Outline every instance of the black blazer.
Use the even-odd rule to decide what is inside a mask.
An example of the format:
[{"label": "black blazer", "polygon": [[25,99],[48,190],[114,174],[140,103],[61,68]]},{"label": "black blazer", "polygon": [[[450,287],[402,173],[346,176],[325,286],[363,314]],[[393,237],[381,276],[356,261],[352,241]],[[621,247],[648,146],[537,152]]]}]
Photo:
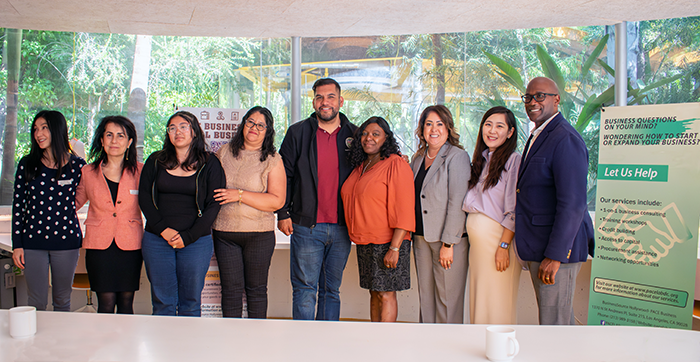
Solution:
[{"label": "black blazer", "polygon": [[[285,206],[276,212],[280,221],[291,217],[294,223],[307,227],[316,225],[318,201],[317,197],[318,169],[316,134],[318,127],[318,121],[314,112],[310,117],[289,127],[280,148],[279,153],[283,160],[287,177],[287,194]],[[344,114],[339,113],[341,128],[337,136],[339,172],[338,205],[338,224],[345,225],[345,220],[342,201],[340,195],[340,189],[345,181],[352,171],[348,158],[350,144],[357,126],[351,123]]]}]

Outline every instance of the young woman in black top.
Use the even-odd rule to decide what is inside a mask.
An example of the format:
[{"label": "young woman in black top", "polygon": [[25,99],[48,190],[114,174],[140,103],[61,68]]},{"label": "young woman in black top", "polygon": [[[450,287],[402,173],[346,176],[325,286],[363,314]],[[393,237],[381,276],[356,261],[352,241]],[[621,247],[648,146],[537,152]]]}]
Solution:
[{"label": "young woman in black top", "polygon": [[171,116],[167,123],[167,133],[162,150],[153,153],[144,164],[139,187],[139,204],[147,220],[142,245],[142,251],[147,274],[151,284],[153,315],[168,315],[201,316],[201,294],[213,249],[211,226],[221,206],[214,199],[214,190],[224,188],[226,184],[224,172],[218,159],[213,153],[207,152],[203,132],[196,117],[188,112],[180,111]]}]

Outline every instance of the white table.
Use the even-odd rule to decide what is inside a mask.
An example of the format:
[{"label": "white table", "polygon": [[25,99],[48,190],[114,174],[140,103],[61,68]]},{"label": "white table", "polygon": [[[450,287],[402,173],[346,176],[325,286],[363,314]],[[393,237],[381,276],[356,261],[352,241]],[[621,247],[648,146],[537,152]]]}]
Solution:
[{"label": "white table", "polygon": [[[38,312],[38,334],[26,339],[14,339],[9,336],[8,312],[0,309],[0,361],[255,361],[355,361],[439,361],[443,362],[484,361],[485,325],[436,325],[403,323],[379,324],[364,322],[316,322],[310,321],[214,319],[133,315],[106,315],[51,312]],[[514,326],[522,349],[514,361],[698,361],[700,357],[700,332],[636,327],[589,326],[567,327],[543,326]]]}]

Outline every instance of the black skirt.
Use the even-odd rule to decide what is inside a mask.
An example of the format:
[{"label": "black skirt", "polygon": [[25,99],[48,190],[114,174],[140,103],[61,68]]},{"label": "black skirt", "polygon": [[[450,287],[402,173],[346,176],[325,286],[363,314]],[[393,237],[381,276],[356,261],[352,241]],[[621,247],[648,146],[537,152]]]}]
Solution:
[{"label": "black skirt", "polygon": [[86,249],[86,267],[90,284],[91,290],[95,292],[131,292],[139,290],[139,286],[142,266],[142,255],[141,250],[126,251],[119,249],[114,240],[106,250]]},{"label": "black skirt", "polygon": [[390,243],[382,244],[378,244],[356,245],[356,249],[360,281],[360,287],[368,290],[385,292],[388,291],[398,291],[410,289],[410,240],[404,240],[399,249],[399,259],[396,268],[387,268],[384,264],[384,256],[389,251]]}]

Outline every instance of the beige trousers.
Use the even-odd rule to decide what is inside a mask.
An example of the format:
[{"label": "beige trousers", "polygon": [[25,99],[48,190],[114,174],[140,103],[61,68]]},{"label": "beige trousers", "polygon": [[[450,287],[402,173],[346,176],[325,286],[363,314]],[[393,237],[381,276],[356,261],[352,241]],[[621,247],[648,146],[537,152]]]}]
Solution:
[{"label": "beige trousers", "polygon": [[484,214],[478,213],[469,213],[466,223],[467,232],[469,236],[470,244],[469,262],[470,266],[469,281],[470,286],[469,291],[470,322],[474,324],[515,324],[517,320],[517,299],[520,275],[522,269],[512,245],[509,250],[510,259],[508,268],[502,272],[496,271],[495,256],[504,228],[500,224]]}]

